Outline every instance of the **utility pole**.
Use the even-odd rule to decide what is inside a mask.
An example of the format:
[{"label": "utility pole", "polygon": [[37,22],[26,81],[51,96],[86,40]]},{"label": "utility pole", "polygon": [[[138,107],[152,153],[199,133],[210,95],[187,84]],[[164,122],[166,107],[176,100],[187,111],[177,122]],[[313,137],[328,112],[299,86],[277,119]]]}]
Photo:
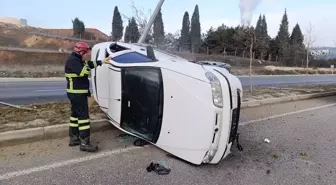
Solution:
[{"label": "utility pole", "polygon": [[164,2],[164,0],[160,0],[157,5],[155,10],[154,11],[152,15],[143,32],[141,36],[138,41],[138,43],[141,43],[139,44],[143,43],[150,29],[153,24],[156,17]]}]

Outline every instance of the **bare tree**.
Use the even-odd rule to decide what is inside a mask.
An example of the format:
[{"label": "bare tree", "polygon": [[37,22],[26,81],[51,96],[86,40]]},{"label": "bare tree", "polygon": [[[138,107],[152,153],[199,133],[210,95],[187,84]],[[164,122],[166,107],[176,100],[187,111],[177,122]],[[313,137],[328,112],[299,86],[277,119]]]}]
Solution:
[{"label": "bare tree", "polygon": [[312,24],[310,22],[307,28],[306,27],[306,32],[304,38],[304,42],[306,49],[306,69],[307,69],[306,73],[308,73],[309,61],[309,54],[311,49],[314,44],[316,39],[314,35],[314,28]]},{"label": "bare tree", "polygon": [[250,29],[249,27],[248,32],[250,39],[250,49],[249,47],[250,53],[250,67],[249,71],[250,79],[250,92],[254,91],[253,90],[252,79],[252,64],[254,56],[253,49],[255,41],[256,43],[255,32],[251,27]]},{"label": "bare tree", "polygon": [[[143,33],[146,26],[152,14],[152,10],[150,9],[148,10],[148,14],[146,14],[144,9],[143,7],[139,8],[139,7],[135,5],[134,1],[132,0],[130,5],[132,9],[133,13],[133,17],[134,17],[139,27],[139,31],[141,35]],[[126,19],[131,20],[132,16],[128,16],[124,14],[121,15]],[[151,34],[151,31],[150,32]]]}]

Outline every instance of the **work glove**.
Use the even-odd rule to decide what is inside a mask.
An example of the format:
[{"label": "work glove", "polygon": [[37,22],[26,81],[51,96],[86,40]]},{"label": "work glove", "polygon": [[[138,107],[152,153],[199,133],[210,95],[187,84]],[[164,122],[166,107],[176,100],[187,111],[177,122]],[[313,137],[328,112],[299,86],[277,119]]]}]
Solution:
[{"label": "work glove", "polygon": [[104,59],[104,63],[107,64],[110,62],[111,58],[112,57],[108,57]]},{"label": "work glove", "polygon": [[112,57],[108,57],[103,60],[104,61],[98,60],[96,62],[99,67],[100,66],[104,63],[104,64],[108,64],[110,62],[111,58]]}]

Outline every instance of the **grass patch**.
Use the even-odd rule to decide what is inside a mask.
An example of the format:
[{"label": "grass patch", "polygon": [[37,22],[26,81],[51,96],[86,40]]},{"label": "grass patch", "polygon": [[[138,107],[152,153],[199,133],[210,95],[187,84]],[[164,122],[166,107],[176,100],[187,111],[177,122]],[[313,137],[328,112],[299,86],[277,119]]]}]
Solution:
[{"label": "grass patch", "polygon": [[[53,102],[42,104],[35,104],[26,107],[33,109],[29,110],[20,109],[12,107],[0,107],[0,132],[11,130],[15,130],[36,127],[46,126],[50,125],[63,124],[68,122],[70,115],[70,103],[66,101],[60,102]],[[100,119],[105,118],[105,114],[101,110],[96,102],[90,109],[90,119]]]}]

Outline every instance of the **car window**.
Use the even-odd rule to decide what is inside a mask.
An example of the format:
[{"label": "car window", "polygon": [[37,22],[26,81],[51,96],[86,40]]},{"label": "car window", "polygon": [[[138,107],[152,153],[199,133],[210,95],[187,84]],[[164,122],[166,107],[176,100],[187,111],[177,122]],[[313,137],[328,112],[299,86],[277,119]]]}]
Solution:
[{"label": "car window", "polygon": [[144,55],[141,54],[136,52],[130,52],[132,53],[128,53],[117,56],[111,59],[114,61],[120,63],[140,63],[153,62],[153,60]]}]

